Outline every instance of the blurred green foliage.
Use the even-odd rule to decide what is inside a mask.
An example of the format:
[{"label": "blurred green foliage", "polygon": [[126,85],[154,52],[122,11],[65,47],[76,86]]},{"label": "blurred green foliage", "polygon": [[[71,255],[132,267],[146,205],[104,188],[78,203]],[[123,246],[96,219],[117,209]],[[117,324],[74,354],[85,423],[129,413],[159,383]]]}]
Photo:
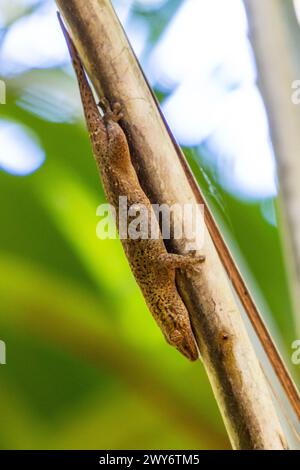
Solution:
[{"label": "blurred green foliage", "polygon": [[[47,70],[31,70],[6,81],[8,89],[7,104],[0,107],[1,117],[20,123],[33,130],[46,154],[46,161],[38,171],[28,176],[13,176],[1,170],[0,177],[1,196],[0,267],[0,337],[7,343],[7,365],[1,366],[0,377],[0,449],[90,449],[177,448],[220,449],[229,447],[227,437],[205,373],[200,364],[190,364],[166,343],[146,308],[126,261],[119,241],[101,241],[96,238],[96,207],[104,200],[83,120],[71,123],[50,121],[21,106],[20,101],[27,83],[61,84],[62,89],[69,87],[75,91],[75,81],[64,69],[55,68]],[[272,315],[272,320],[281,333],[281,341],[287,351],[295,333],[278,231],[263,219],[259,205],[238,201],[224,192],[214,180],[215,191],[225,200],[225,212],[213,200],[211,189],[195,161],[192,150],[187,150],[188,158],[205,193],[232,246],[248,265],[249,276]],[[149,15],[155,38],[167,23],[164,19],[170,14],[167,3],[159,24]]]}]

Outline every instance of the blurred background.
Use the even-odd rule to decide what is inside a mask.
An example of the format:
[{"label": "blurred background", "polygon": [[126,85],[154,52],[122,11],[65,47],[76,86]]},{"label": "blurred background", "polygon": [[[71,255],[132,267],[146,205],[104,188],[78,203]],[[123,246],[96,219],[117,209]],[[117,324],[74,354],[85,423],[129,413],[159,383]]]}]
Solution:
[{"label": "blurred background", "polygon": [[[57,21],[55,2],[50,0],[0,0],[0,77],[6,85],[6,103],[0,105],[0,221],[0,339],[6,342],[8,364],[0,366],[0,449],[221,449],[231,448],[202,364],[190,364],[166,343],[148,311],[128,267],[119,240],[100,241],[96,237],[96,207],[105,201],[92,156],[77,87],[65,43]],[[248,36],[247,18],[242,0],[114,0],[114,5],[151,84],[154,88],[171,129],[182,146],[197,179],[278,344],[296,380],[300,377],[300,368],[291,363],[291,344],[297,337],[296,317],[292,307],[288,276],[283,259],[274,157],[265,110],[256,82],[256,67]]]}]

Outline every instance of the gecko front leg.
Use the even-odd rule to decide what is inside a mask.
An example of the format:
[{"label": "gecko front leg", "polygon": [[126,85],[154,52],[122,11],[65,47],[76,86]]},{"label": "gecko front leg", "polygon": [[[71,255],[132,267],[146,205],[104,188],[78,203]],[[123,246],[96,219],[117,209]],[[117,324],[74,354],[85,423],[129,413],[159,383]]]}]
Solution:
[{"label": "gecko front leg", "polygon": [[166,267],[170,269],[177,269],[192,270],[199,271],[199,265],[205,261],[205,256],[199,255],[194,256],[190,255],[182,255],[170,253],[164,253],[159,255],[157,259],[157,263],[162,263]]}]

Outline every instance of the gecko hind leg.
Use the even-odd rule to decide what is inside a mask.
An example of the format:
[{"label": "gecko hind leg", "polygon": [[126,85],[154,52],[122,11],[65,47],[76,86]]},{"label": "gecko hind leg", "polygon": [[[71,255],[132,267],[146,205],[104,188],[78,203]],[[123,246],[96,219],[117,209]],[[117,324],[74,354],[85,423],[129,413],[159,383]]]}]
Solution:
[{"label": "gecko hind leg", "polygon": [[121,111],[121,105],[119,102],[115,102],[112,107],[107,99],[108,98],[103,97],[99,102],[99,106],[103,109],[104,114],[103,118],[107,121],[112,120],[116,122],[120,121],[123,117],[123,113]]},{"label": "gecko hind leg", "polygon": [[168,268],[173,269],[180,268],[178,269],[194,270],[199,271],[199,265],[205,261],[205,257],[201,255],[181,255],[169,253],[164,253],[159,256],[157,260]]}]

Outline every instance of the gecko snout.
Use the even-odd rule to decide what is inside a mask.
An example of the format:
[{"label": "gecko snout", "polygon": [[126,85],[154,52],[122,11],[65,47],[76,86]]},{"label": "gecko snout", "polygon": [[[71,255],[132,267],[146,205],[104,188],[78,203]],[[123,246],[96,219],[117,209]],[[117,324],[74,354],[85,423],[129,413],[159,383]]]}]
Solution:
[{"label": "gecko snout", "polygon": [[195,340],[192,338],[188,340],[185,338],[182,343],[178,348],[179,351],[187,358],[191,361],[196,361],[199,357],[199,353],[196,344]]},{"label": "gecko snout", "polygon": [[168,341],[171,344],[176,347],[177,350],[181,353],[188,359],[191,361],[196,361],[199,357],[199,352],[197,347],[196,342],[192,334],[190,333],[183,334],[179,330],[175,330]]}]

